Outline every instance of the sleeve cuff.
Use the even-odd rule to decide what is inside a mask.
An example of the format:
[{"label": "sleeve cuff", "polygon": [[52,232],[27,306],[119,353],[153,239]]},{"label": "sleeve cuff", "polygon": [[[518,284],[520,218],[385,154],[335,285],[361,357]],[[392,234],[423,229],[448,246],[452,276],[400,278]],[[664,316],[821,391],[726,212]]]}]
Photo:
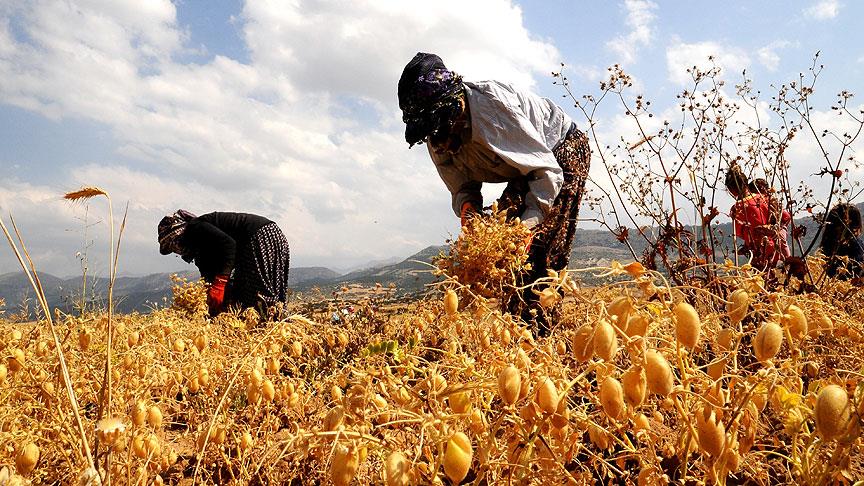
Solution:
[{"label": "sleeve cuff", "polygon": [[470,194],[462,193],[458,193],[453,195],[453,210],[456,215],[461,217],[462,211],[462,207],[465,203],[469,203],[473,204],[475,208],[479,210],[483,208],[483,203],[482,196]]},{"label": "sleeve cuff", "polygon": [[537,225],[543,221],[543,214],[539,210],[535,209],[528,209],[520,216],[521,223],[530,229]]}]

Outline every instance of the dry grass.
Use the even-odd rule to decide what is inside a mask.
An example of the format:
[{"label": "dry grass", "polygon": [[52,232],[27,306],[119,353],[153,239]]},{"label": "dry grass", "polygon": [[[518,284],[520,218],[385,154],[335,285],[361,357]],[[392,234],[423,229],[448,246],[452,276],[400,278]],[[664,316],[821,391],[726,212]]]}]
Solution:
[{"label": "dry grass", "polygon": [[[466,285],[462,291],[474,299],[450,316],[438,297],[395,306],[369,304],[359,309],[345,327],[330,325],[328,311],[261,324],[255,315],[224,314],[211,322],[207,317],[202,284],[177,281],[173,307],[144,315],[116,316],[112,374],[115,422],[100,424],[99,439],[113,449],[110,477],[122,484],[190,483],[193,479],[207,483],[338,484],[593,484],[597,481],[625,484],[703,483],[718,484],[833,484],[863,477],[860,427],[864,404],[862,328],[864,309],[839,299],[853,290],[834,282],[824,294],[794,296],[763,289],[761,279],[745,267],[718,267],[722,288],[748,290],[750,298],[742,321],[730,322],[725,295],[714,295],[698,287],[670,288],[659,274],[616,265],[587,272],[619,275],[622,281],[597,288],[579,288],[579,271],[550,276],[536,289],[557,288],[565,295],[564,313],[550,338],[538,339],[521,323]],[[15,473],[17,454],[34,443],[41,453],[32,471],[18,471],[34,483],[77,483],[87,467],[58,370],[57,355],[43,325],[23,327],[5,323],[0,339],[8,370],[0,390],[0,463]],[[61,316],[56,324],[90,443],[97,437],[97,408],[107,341],[107,316],[95,313],[81,317]],[[686,297],[698,305],[698,342],[691,350],[675,340],[676,327],[697,325],[675,319],[671,308]],[[763,362],[756,360],[751,342],[764,322],[778,322],[784,335],[778,354]],[[813,415],[819,394],[833,383],[846,392],[847,411],[821,408],[819,429]],[[670,365],[668,377],[657,374],[658,355]],[[793,306],[802,309],[809,328],[802,332]],[[824,418],[845,421],[830,434]],[[649,389],[642,397],[639,384],[643,371]]]}]

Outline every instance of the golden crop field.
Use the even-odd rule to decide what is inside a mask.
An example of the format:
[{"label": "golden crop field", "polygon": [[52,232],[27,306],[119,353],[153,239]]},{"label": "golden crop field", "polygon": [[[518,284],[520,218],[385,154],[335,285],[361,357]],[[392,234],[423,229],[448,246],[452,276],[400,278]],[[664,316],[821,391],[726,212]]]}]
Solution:
[{"label": "golden crop field", "polygon": [[[252,312],[207,317],[204,288],[199,282],[176,282],[173,306],[149,314],[113,316],[112,361],[106,368],[108,314],[56,315],[56,342],[46,321],[26,325],[4,321],[0,338],[4,361],[0,368],[0,484],[199,484],[543,484],[851,484],[864,478],[862,423],[864,415],[864,354],[860,294],[846,283],[833,283],[819,294],[794,295],[770,288],[753,269],[727,264],[717,268],[717,282],[709,288],[669,285],[663,276],[636,263],[553,273],[533,286],[546,309],[564,305],[551,337],[537,337],[525,323],[502,311],[498,300],[513,292],[513,278],[525,261],[520,225],[493,217],[474,219],[439,264],[440,291],[405,305],[376,302],[375,292],[344,325],[332,325],[327,312],[300,315],[295,302],[277,322],[263,322]],[[608,275],[609,283],[591,288],[580,284],[582,275]]]}]

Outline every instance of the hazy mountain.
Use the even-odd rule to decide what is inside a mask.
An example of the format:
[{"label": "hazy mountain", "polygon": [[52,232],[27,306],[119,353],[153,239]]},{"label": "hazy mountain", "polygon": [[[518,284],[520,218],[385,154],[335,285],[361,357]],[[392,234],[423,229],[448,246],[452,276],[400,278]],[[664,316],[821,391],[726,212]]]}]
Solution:
[{"label": "hazy mountain", "polygon": [[[118,311],[126,313],[134,311],[146,312],[155,306],[162,305],[170,298],[170,291],[172,284],[169,273],[161,273],[137,277],[118,277],[115,283],[114,294]],[[60,308],[67,312],[83,305],[101,305],[107,297],[108,278],[88,278],[86,285],[86,294],[82,295],[83,284],[81,276],[62,279],[49,274],[38,273],[48,303],[51,308]],[[24,305],[32,311],[39,307],[29,281],[23,273],[7,273],[0,276],[0,299],[5,300],[7,313],[18,312]],[[181,272],[179,276],[194,279],[198,278],[197,272]]]},{"label": "hazy mountain", "polygon": [[313,285],[318,282],[326,282],[338,277],[340,273],[325,267],[301,267],[290,269],[288,282],[290,287],[304,286]]},{"label": "hazy mountain", "polygon": [[422,290],[426,284],[431,283],[434,279],[431,273],[432,268],[430,264],[433,258],[447,248],[443,246],[429,246],[419,252],[393,264],[353,272],[337,277],[328,283],[338,286],[349,284],[359,284],[373,286],[378,283],[388,287],[391,283],[396,285],[400,292],[414,292]]},{"label": "hazy mountain", "polygon": [[[435,256],[447,250],[447,246],[430,246],[404,259],[342,274],[326,267],[300,267],[290,269],[289,284],[293,291],[302,293],[315,288],[328,292],[347,285],[373,286],[379,283],[385,287],[395,283],[398,293],[412,293],[424,290],[425,286],[434,281],[430,263]],[[167,272],[137,277],[118,277],[114,293],[119,312],[146,311],[169,302],[172,282]],[[610,260],[628,261],[632,259],[630,251],[607,230],[580,229],[576,231],[571,257],[571,267],[579,268],[607,265]],[[59,278],[49,274],[39,273],[49,306],[70,310],[81,301],[81,277]],[[25,302],[31,310],[38,306],[29,283],[23,273],[0,274],[0,298],[5,300],[7,313],[17,312]],[[86,301],[91,304],[104,302],[107,286],[107,278],[88,279]],[[731,249],[731,223],[715,225],[715,234],[719,236],[721,248]],[[816,224],[812,218],[804,218],[795,222],[806,227],[807,235],[801,243],[806,247],[815,234]],[[630,241],[636,255],[641,256],[647,245],[635,230],[630,229]],[[199,278],[196,270],[179,274],[191,279]]]},{"label": "hazy mountain", "polygon": [[402,261],[403,257],[391,257],[389,258],[379,259],[365,262],[361,264],[348,267],[335,267],[332,269],[340,275],[381,267],[398,263]]}]

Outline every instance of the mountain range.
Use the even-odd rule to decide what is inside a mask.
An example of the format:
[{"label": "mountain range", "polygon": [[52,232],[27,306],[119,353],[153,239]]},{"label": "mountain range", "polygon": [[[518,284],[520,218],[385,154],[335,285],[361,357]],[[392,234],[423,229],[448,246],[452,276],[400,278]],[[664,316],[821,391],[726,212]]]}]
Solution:
[{"label": "mountain range", "polygon": [[[428,247],[396,263],[382,264],[345,273],[341,273],[325,267],[300,267],[290,269],[289,286],[296,295],[316,290],[327,293],[345,286],[372,287],[379,283],[384,286],[394,285],[398,293],[417,293],[434,280],[429,262],[448,247],[442,245]],[[139,277],[118,277],[114,290],[118,313],[145,312],[170,303],[172,282],[169,273],[158,273]],[[571,254],[570,267],[581,268],[604,265],[611,260],[628,261],[633,259],[630,251],[608,230],[577,229]],[[81,277],[61,278],[49,274],[39,273],[49,306],[70,311],[82,302],[82,289],[86,288],[85,301],[90,305],[103,302],[108,283],[106,278],[89,278],[85,288]],[[20,272],[0,275],[0,298],[6,301],[6,314],[17,313],[23,315],[22,309],[29,309],[28,316],[38,305],[26,276]],[[808,236],[803,243],[808,244],[817,227],[810,217],[796,222],[807,227]],[[631,236],[630,241],[637,256],[646,248],[645,242]],[[716,225],[719,234],[731,235],[731,223]],[[196,271],[188,271],[177,274],[191,280],[199,277]]]}]

